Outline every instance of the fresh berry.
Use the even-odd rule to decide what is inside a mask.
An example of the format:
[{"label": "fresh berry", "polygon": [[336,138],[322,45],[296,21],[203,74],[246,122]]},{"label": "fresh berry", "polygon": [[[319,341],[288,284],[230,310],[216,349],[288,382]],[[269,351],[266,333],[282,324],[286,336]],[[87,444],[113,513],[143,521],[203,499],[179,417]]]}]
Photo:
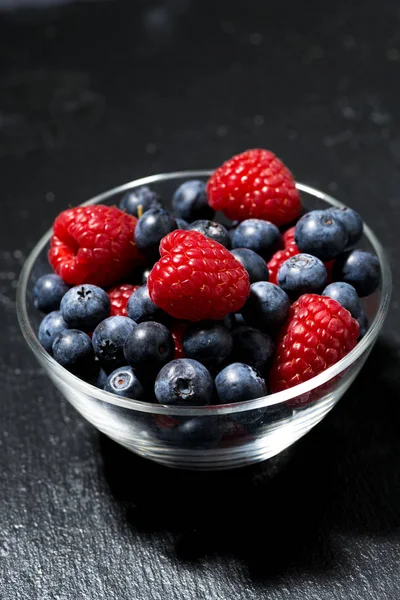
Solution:
[{"label": "fresh berry", "polygon": [[213,381],[210,374],[204,365],[195,360],[185,358],[172,361],[161,369],[157,377],[155,384],[155,394],[159,403],[169,405],[196,406],[207,405],[211,402],[213,390]]},{"label": "fresh berry", "polygon": [[232,248],[247,248],[255,252],[267,260],[271,258],[274,253],[282,246],[282,238],[279,230],[273,223],[259,219],[252,218],[244,221],[238,225],[232,239]]},{"label": "fresh berry", "polygon": [[235,413],[230,417],[234,422],[239,424],[246,429],[248,433],[255,434],[262,427],[270,427],[279,423],[288,418],[292,415],[292,409],[284,403],[263,408],[249,410]]},{"label": "fresh berry", "polygon": [[276,252],[267,264],[269,272],[269,280],[271,283],[278,284],[278,273],[280,268],[285,261],[299,253],[298,249],[294,242],[290,244],[283,249]]},{"label": "fresh berry", "polygon": [[73,373],[87,378],[92,372],[94,368],[94,355],[90,337],[85,333],[76,329],[68,329],[61,332],[56,338],[52,348],[54,359],[65,368]]},{"label": "fresh berry", "polygon": [[67,324],[64,320],[62,316],[60,311],[53,311],[45,316],[41,322],[39,328],[38,337],[41,344],[48,353],[52,354],[52,348],[54,341],[59,333],[69,328]]},{"label": "fresh berry", "polygon": [[209,368],[223,362],[229,355],[232,349],[232,333],[225,327],[215,322],[201,322],[188,325],[183,336],[183,349],[186,357],[194,359],[200,362]]},{"label": "fresh berry", "polygon": [[127,316],[127,307],[128,301],[130,297],[140,286],[136,285],[126,284],[121,284],[108,290],[108,294],[110,301],[111,306],[110,313],[111,316]]},{"label": "fresh berry", "polygon": [[353,349],[356,344],[359,333],[359,326],[356,320],[352,318],[350,313],[335,300],[326,296],[320,296],[312,294],[305,294],[293,304],[289,318],[281,334],[270,375],[270,386],[272,392],[278,392],[308,380],[315,376],[337,362]]},{"label": "fresh berry", "polygon": [[282,234],[282,240],[285,248],[293,244],[295,244],[295,226],[293,226],[288,229]]},{"label": "fresh berry", "polygon": [[378,258],[370,253],[359,250],[353,250],[339,258],[335,263],[333,273],[334,279],[343,281],[350,284],[356,289],[357,293],[360,297],[364,297],[373,293],[379,285],[380,281],[380,270]]},{"label": "fresh berry", "polygon": [[178,230],[165,237],[160,245],[161,260],[156,263],[149,276],[148,283],[150,297],[154,303],[175,318],[193,321],[221,319],[229,313],[239,311],[249,294],[249,278],[247,272],[228,250],[216,242],[208,239],[199,232]]},{"label": "fresh berry", "polygon": [[174,321],[171,326],[170,329],[173,338],[174,344],[174,354],[173,359],[185,358],[185,354],[183,348],[183,338],[184,332],[187,326],[187,323],[183,321]]},{"label": "fresh berry", "polygon": [[131,367],[125,366],[116,369],[106,378],[103,389],[118,396],[133,399],[142,400],[144,397],[144,391],[142,385]]},{"label": "fresh berry", "polygon": [[290,302],[286,292],[276,285],[269,282],[256,282],[250,286],[250,294],[241,312],[247,325],[255,327],[266,333],[273,333],[277,332],[286,320],[290,309]]},{"label": "fresh berry", "polygon": [[354,287],[348,283],[342,282],[334,282],[326,287],[322,293],[323,296],[328,296],[334,299],[350,312],[351,316],[357,319],[360,315],[362,311],[360,300]]},{"label": "fresh berry", "polygon": [[215,241],[223,245],[225,248],[230,249],[231,245],[231,240],[227,229],[221,224],[210,220],[201,219],[195,221],[189,225],[188,229],[200,232],[206,237]]},{"label": "fresh berry", "polygon": [[129,214],[139,218],[147,211],[154,208],[157,209],[162,208],[162,206],[159,195],[148,187],[147,186],[143,186],[126,192],[120,201],[119,208]]},{"label": "fresh berry", "polygon": [[231,251],[233,255],[243,266],[246,270],[249,276],[250,284],[254,283],[258,281],[269,281],[269,271],[266,263],[262,257],[252,250],[247,248],[236,248]]},{"label": "fresh berry", "polygon": [[34,304],[36,308],[45,313],[49,313],[53,311],[57,311],[60,307],[61,300],[65,293],[69,290],[69,286],[63,281],[59,275],[55,274],[45,274],[36,281],[33,292]]},{"label": "fresh berry", "polygon": [[172,204],[174,215],[187,221],[190,222],[200,219],[212,219],[214,215],[214,211],[209,205],[207,200],[206,183],[199,180],[190,180],[181,184],[177,189],[173,195]]},{"label": "fresh berry", "polygon": [[124,345],[128,336],[137,324],[128,317],[120,316],[111,316],[102,321],[95,329],[93,333],[92,340],[93,348],[96,355],[99,359],[102,365],[106,366],[109,371],[114,364],[114,369],[127,363],[124,357]]},{"label": "fresh berry", "polygon": [[207,190],[209,204],[216,210],[221,210],[229,219],[242,221],[252,217],[267,220],[279,226],[289,223],[298,217],[301,211],[300,196],[291,173],[273,153],[267,150],[254,149],[235,156],[226,162],[214,172],[208,183]]},{"label": "fresh berry", "polygon": [[225,316],[222,320],[219,321],[219,323],[228,329],[231,330],[236,326],[236,321],[235,314],[233,313],[229,313],[229,314]]},{"label": "fresh berry", "polygon": [[175,221],[176,219],[177,228],[183,230],[188,230],[189,228],[189,223],[185,220],[181,218],[176,218]]},{"label": "fresh berry", "polygon": [[283,263],[280,268],[278,274],[278,284],[288,295],[290,299],[294,300],[306,293],[321,293],[327,283],[327,273],[324,264],[317,257],[303,253],[294,256]]},{"label": "fresh berry", "polygon": [[210,448],[214,447],[220,440],[224,432],[223,421],[219,416],[213,415],[208,416],[194,417],[180,421],[172,427],[160,427],[159,430],[161,438],[177,445],[187,447]]},{"label": "fresh berry", "polygon": [[102,205],[94,205],[68,209],[62,212],[56,219],[54,223],[49,253],[49,261],[55,271],[66,283],[74,285],[89,283],[101,286],[109,286],[128,276],[132,271],[143,259],[133,241],[137,219],[116,208]]},{"label": "fresh berry", "polygon": [[352,209],[347,207],[341,208],[331,207],[333,208],[328,209],[336,219],[340,221],[344,227],[348,236],[348,240],[346,250],[350,250],[361,240],[363,232],[363,222],[360,215]]},{"label": "fresh berry", "polygon": [[163,325],[159,323],[149,321],[138,324],[127,337],[124,348],[124,353],[127,363],[134,368],[138,372],[139,376],[150,377],[154,375],[167,363],[172,360],[174,351],[174,345],[172,336],[169,330]]},{"label": "fresh berry", "polygon": [[159,258],[159,245],[162,238],[172,231],[177,229],[175,218],[163,209],[150,209],[138,220],[135,232],[135,243],[138,249],[148,258]]},{"label": "fresh berry", "polygon": [[236,362],[229,365],[219,372],[215,380],[215,385],[220,405],[246,401],[264,396],[268,393],[266,382],[253,367],[243,363]]},{"label": "fresh berry", "polygon": [[233,345],[231,357],[231,361],[244,363],[254,367],[261,373],[264,373],[266,367],[273,355],[274,351],[274,344],[272,340],[268,335],[253,327],[245,326],[240,326],[233,330],[232,334],[233,338]]},{"label": "fresh berry", "polygon": [[127,312],[129,317],[137,323],[148,321],[154,321],[166,324],[171,320],[169,315],[152,301],[149,294],[149,290],[147,285],[141,285],[130,297],[127,306]]},{"label": "fresh berry", "polygon": [[334,259],[345,250],[348,242],[348,234],[342,222],[330,209],[325,210],[315,210],[305,214],[301,217],[296,225],[295,234],[295,242],[300,252],[310,254],[325,262]]},{"label": "fresh berry", "polygon": [[364,311],[362,311],[360,315],[357,319],[359,326],[360,329],[359,338],[360,339],[365,336],[368,330],[369,326],[368,319]]},{"label": "fresh berry", "polygon": [[72,288],[66,293],[62,299],[60,308],[63,318],[70,328],[82,329],[87,331],[91,331],[102,321],[110,315],[110,300],[106,292],[101,288],[94,285],[80,285]]}]

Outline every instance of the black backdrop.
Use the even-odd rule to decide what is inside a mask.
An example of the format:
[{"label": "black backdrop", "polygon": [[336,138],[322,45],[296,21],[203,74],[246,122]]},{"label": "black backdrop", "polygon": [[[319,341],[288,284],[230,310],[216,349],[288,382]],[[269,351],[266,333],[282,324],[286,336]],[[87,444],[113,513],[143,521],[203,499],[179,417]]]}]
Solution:
[{"label": "black backdrop", "polygon": [[[243,3],[178,0],[156,4],[138,1],[82,3],[40,11],[0,14],[0,198],[2,214],[0,221],[0,374],[1,378],[0,473],[0,597],[5,600],[133,599],[256,599],[260,598],[359,599],[397,598],[400,581],[400,434],[400,335],[397,254],[400,250],[398,228],[400,144],[398,83],[400,68],[400,12],[396,0],[322,3],[317,0]],[[33,244],[60,210],[134,177],[169,170],[213,167],[234,153],[253,146],[269,147],[285,160],[299,180],[321,187],[358,209],[384,242],[393,266],[396,285],[390,314],[374,353],[355,384],[326,420],[298,444],[286,468],[271,483],[263,465],[231,473],[196,475],[167,470],[139,459],[106,440],[74,412],[53,388],[24,345],[15,319],[15,287],[20,266]]]}]

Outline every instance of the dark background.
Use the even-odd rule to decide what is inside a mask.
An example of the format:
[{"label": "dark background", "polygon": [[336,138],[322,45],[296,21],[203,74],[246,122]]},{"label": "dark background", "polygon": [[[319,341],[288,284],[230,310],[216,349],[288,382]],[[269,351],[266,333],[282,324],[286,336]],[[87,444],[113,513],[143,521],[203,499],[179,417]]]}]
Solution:
[{"label": "dark background", "polygon": [[[0,221],[0,374],[1,380],[0,473],[0,595],[2,600],[155,599],[215,600],[272,598],[363,599],[398,598],[400,583],[400,340],[398,258],[399,251],[400,157],[400,9],[397,0],[274,2],[248,0],[237,4],[231,1],[173,0],[157,4],[134,0],[81,3],[36,11],[0,12],[0,199],[2,214]],[[382,335],[363,372],[342,401],[318,427],[297,444],[293,457],[272,482],[266,465],[223,474],[191,474],[164,469],[133,456],[106,439],[74,412],[43,374],[21,338],[15,316],[15,288],[20,267],[31,248],[59,211],[116,185],[155,172],[191,168],[212,168],[234,153],[255,146],[271,148],[289,165],[297,179],[323,188],[359,210],[386,246],[394,271],[395,286],[391,310]]]}]

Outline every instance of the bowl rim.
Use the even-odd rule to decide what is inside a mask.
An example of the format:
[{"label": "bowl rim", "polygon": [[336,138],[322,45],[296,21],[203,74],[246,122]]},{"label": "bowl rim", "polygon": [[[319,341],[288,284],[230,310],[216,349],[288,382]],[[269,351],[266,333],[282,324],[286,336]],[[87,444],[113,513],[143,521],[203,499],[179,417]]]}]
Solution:
[{"label": "bowl rim", "polygon": [[[137,400],[120,398],[89,383],[72,374],[54,360],[42,347],[30,322],[26,301],[27,288],[31,272],[39,255],[50,239],[51,229],[42,236],[30,253],[22,268],[17,287],[16,302],[18,320],[25,340],[37,359],[44,367],[73,388],[106,403],[132,410],[147,413],[182,416],[204,416],[228,414],[261,408],[287,402],[316,389],[348,368],[370,348],[375,341],[386,317],[389,308],[392,284],[391,271],[384,249],[372,230],[364,222],[364,234],[372,245],[380,263],[381,277],[381,296],[376,314],[366,334],[345,357],[312,379],[282,391],[255,399],[237,403],[191,407],[179,406],[174,407]],[[113,188],[86,201],[80,206],[86,206],[103,202],[130,189],[174,179],[189,179],[209,177],[214,170],[186,170],[157,174],[143,177]],[[337,207],[347,206],[324,192],[305,184],[296,182],[297,189]]]}]

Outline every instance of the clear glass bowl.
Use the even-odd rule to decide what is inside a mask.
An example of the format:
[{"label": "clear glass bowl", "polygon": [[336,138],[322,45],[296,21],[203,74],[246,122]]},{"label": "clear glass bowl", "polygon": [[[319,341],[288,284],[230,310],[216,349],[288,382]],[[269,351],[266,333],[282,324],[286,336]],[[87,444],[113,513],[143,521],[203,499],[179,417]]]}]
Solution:
[{"label": "clear glass bowl", "polygon": [[[322,420],[349,387],[359,372],[373,347],[388,311],[391,289],[391,273],[382,246],[369,227],[365,226],[363,240],[359,246],[375,253],[379,257],[381,272],[381,284],[378,291],[363,301],[364,309],[369,319],[370,327],[366,335],[345,358],[313,379],[288,390],[254,400],[233,404],[203,407],[169,407],[148,402],[119,398],[76,377],[59,365],[41,346],[36,335],[42,317],[33,305],[32,289],[37,278],[50,271],[46,256],[51,232],[43,236],[32,251],[23,268],[17,292],[17,312],[23,334],[30,348],[56,386],[79,413],[103,433],[130,450],[144,457],[172,467],[203,470],[235,468],[271,458],[286,449]],[[117,204],[122,194],[128,190],[148,184],[159,193],[167,206],[175,189],[185,180],[193,178],[207,180],[210,171],[191,171],[156,175],[140,179],[114,189],[92,199],[84,204]],[[296,184],[302,195],[303,203],[307,209],[324,208],[328,205],[343,206],[340,202],[322,192],[302,184]]]}]

